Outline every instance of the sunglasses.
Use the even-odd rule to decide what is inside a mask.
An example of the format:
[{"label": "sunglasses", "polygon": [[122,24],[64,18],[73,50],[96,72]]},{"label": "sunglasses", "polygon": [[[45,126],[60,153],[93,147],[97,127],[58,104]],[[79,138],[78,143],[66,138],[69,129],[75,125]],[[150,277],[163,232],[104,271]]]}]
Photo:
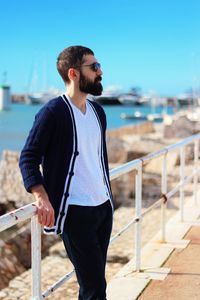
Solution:
[{"label": "sunglasses", "polygon": [[97,62],[94,62],[94,63],[86,65],[83,65],[80,67],[89,66],[92,71],[97,72],[100,68],[101,70],[101,64]]}]

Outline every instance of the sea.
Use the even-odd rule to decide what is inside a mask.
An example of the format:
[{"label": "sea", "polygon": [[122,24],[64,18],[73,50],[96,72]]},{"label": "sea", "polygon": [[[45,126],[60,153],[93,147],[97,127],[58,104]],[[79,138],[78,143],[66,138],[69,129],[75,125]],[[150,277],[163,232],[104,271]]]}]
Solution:
[{"label": "sea", "polygon": [[[27,136],[34,121],[34,118],[37,112],[41,109],[42,105],[13,104],[12,104],[10,110],[6,111],[0,111],[0,158],[3,150],[11,150],[20,151],[24,144]],[[142,114],[162,113],[163,109],[163,106],[156,106],[152,112],[152,106],[139,106],[111,105],[104,105],[103,107],[106,113],[107,117],[107,129],[113,129],[132,124],[137,124],[143,122],[138,120],[123,119],[119,116],[123,113],[128,114],[132,114],[136,112],[140,112]],[[169,106],[166,109],[166,113],[170,115],[174,114],[173,107]]]}]

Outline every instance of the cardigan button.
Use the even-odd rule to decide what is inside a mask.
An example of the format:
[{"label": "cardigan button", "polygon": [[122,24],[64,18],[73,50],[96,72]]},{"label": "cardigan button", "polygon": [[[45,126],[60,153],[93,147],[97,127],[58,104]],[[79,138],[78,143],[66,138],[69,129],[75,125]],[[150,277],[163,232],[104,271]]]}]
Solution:
[{"label": "cardigan button", "polygon": [[60,216],[63,216],[61,217],[65,216],[65,213],[64,212],[60,212]]},{"label": "cardigan button", "polygon": [[77,152],[76,150],[75,155],[78,156],[79,154],[78,150]]},{"label": "cardigan button", "polygon": [[70,172],[69,175],[72,176],[74,175],[74,172]]},{"label": "cardigan button", "polygon": [[69,193],[64,193],[64,197],[69,197]]}]

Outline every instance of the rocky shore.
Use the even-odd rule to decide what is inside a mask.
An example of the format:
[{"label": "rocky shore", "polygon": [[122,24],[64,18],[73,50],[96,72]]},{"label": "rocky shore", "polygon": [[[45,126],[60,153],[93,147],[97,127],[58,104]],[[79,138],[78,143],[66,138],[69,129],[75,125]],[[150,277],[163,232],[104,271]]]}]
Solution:
[{"label": "rocky shore", "polygon": [[[110,168],[115,167],[130,160],[141,157],[164,147],[186,137],[199,132],[200,124],[197,120],[193,120],[186,115],[177,115],[171,120],[167,119],[165,124],[154,124],[150,122],[134,126],[129,126],[107,132],[107,137]],[[0,248],[0,299],[11,300],[22,299],[29,299],[31,290],[30,271],[30,224],[25,222],[0,234],[1,239]],[[34,201],[32,196],[26,193],[24,189],[18,167],[19,153],[5,150],[0,163],[0,215],[17,208]],[[42,291],[46,289],[63,275],[70,271],[72,267],[66,255],[59,237],[55,236],[48,236],[42,235]],[[134,197],[135,195],[134,172],[122,176],[112,182],[112,188],[114,196],[116,210],[114,215],[113,236],[134,217],[135,211],[134,207],[135,205]],[[108,255],[107,274],[108,282],[116,272],[127,262],[134,256],[134,225],[126,233],[110,246]],[[142,206],[144,210],[160,198],[161,168],[161,161],[159,158],[144,165],[143,174],[143,202]],[[143,246],[160,228],[160,209],[158,208],[151,211],[142,221],[142,240]],[[77,299],[77,284],[74,276],[69,282],[57,290],[54,295],[47,298],[53,300],[62,299],[73,300]],[[169,154],[168,165],[168,189],[171,189],[179,180],[179,153],[175,152]],[[186,173],[190,174],[194,155],[192,146],[186,146]],[[167,218],[169,218],[176,212],[179,200],[177,195],[168,204]],[[190,197],[192,193],[192,184],[188,184],[185,195]]]}]

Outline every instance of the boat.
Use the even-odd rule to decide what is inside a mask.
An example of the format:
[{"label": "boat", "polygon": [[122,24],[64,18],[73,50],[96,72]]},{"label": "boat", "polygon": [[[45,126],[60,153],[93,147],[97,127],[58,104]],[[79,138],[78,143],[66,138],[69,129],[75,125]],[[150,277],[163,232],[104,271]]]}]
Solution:
[{"label": "boat", "polygon": [[181,95],[177,97],[177,102],[180,107],[187,106],[193,106],[195,101],[194,100],[193,98],[186,95]]},{"label": "boat", "polygon": [[108,89],[102,92],[102,95],[98,96],[93,96],[93,100],[98,103],[102,105],[117,105],[122,104],[119,101],[119,91],[112,88]]},{"label": "boat", "polygon": [[120,103],[117,97],[111,96],[97,96],[99,97],[95,97],[94,100],[96,102],[102,105],[119,105]]},{"label": "boat", "polygon": [[141,98],[140,96],[135,94],[136,95],[129,93],[124,93],[126,94],[121,94],[118,98],[119,102],[124,105],[135,105],[139,104],[140,98]]},{"label": "boat", "polygon": [[142,114],[141,112],[137,111],[133,114],[129,114],[123,113],[119,116],[123,119],[128,119],[144,121],[155,121],[162,122],[164,117],[163,114]]},{"label": "boat", "polygon": [[[149,96],[142,96],[144,97],[140,97],[141,101],[142,101],[148,105],[150,109],[150,113],[143,113],[139,111],[137,111],[132,114],[129,114],[123,113],[119,116],[123,119],[130,119],[144,121],[153,121],[162,122],[166,113],[166,107],[167,99],[163,97],[153,96],[155,97]],[[155,109],[157,105],[162,105],[163,107],[162,111],[161,113],[157,113],[156,114]]]},{"label": "boat", "polygon": [[38,63],[34,62],[32,68],[30,78],[27,87],[27,92],[25,97],[26,99],[26,103],[29,104],[44,104],[48,102],[49,100],[54,98],[60,95],[61,91],[53,87],[50,87],[47,83],[47,78],[46,61],[42,61],[43,68],[42,72],[38,72],[38,68],[37,67]]}]

